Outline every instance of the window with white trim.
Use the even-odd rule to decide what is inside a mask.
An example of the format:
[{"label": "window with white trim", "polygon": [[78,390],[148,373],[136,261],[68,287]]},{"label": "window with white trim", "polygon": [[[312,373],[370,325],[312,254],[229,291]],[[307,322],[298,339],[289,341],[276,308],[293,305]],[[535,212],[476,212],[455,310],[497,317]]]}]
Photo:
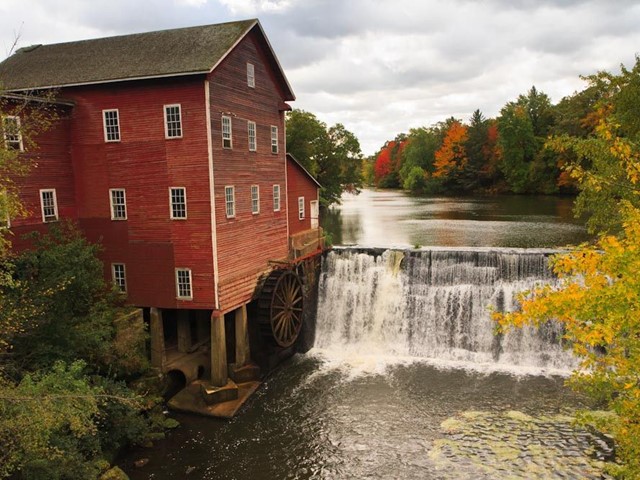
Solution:
[{"label": "window with white trim", "polygon": [[103,110],[103,120],[104,134],[105,142],[119,142],[121,138],[120,137],[119,113],[118,109],[112,109],[108,110]]},{"label": "window with white trim", "polygon": [[276,126],[271,126],[271,151],[274,155],[278,153],[278,127]]},{"label": "window with white trim", "polygon": [[249,87],[254,88],[255,88],[255,68],[253,64],[249,63],[247,63],[247,83]]},{"label": "window with white trim", "polygon": [[186,187],[169,187],[170,205],[170,219],[187,219],[187,210]]},{"label": "window with white trim", "polygon": [[14,150],[23,151],[24,147],[21,132],[20,118],[17,116],[5,116],[2,120],[2,128],[5,146],[9,150]]},{"label": "window with white trim", "polygon": [[256,136],[256,123],[252,121],[248,121],[247,123],[248,135],[248,147],[250,151],[256,151],[257,147]]},{"label": "window with white trim", "polygon": [[225,209],[227,218],[235,217],[235,191],[234,186],[225,186]]},{"label": "window with white trim", "polygon": [[280,185],[276,184],[277,185],[273,185],[273,210],[276,211],[280,211],[281,206],[280,205]]},{"label": "window with white trim", "polygon": [[122,263],[112,263],[112,279],[114,284],[119,290],[121,292],[125,293],[127,289],[126,286],[126,276],[125,265]]},{"label": "window with white trim", "polygon": [[112,220],[127,220],[126,196],[125,189],[110,189],[109,192],[110,197],[111,215]]},{"label": "window with white trim", "polygon": [[178,299],[189,300],[193,300],[192,283],[192,278],[191,269],[178,268],[175,270],[176,274],[176,291]]},{"label": "window with white trim", "polygon": [[165,138],[182,138],[181,111],[181,104],[173,104],[171,105],[165,105],[164,108],[165,116],[164,114],[165,122]]},{"label": "window with white trim", "polygon": [[252,214],[258,214],[260,210],[259,205],[259,186],[257,185],[252,185],[251,188],[251,200]]},{"label": "window with white trim", "polygon": [[299,220],[303,220],[305,217],[305,202],[304,197],[298,197]]},{"label": "window with white trim", "polygon": [[56,189],[41,189],[40,192],[41,210],[43,221],[44,223],[56,221],[58,220],[58,211],[56,193]]},{"label": "window with white trim", "polygon": [[232,126],[231,117],[227,116],[222,116],[222,144],[223,148],[232,148]]}]

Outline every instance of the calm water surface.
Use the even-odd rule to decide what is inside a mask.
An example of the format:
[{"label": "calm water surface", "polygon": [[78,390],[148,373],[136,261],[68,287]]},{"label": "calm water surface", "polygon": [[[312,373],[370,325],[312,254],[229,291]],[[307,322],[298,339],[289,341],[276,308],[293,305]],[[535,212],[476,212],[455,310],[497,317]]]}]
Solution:
[{"label": "calm water surface", "polygon": [[342,205],[331,208],[323,223],[331,234],[335,245],[354,244],[372,246],[444,246],[531,247],[560,247],[585,241],[590,238],[583,226],[572,216],[573,199],[569,197],[541,196],[434,197],[412,197],[400,191],[379,190],[364,190],[358,195],[345,194]]}]

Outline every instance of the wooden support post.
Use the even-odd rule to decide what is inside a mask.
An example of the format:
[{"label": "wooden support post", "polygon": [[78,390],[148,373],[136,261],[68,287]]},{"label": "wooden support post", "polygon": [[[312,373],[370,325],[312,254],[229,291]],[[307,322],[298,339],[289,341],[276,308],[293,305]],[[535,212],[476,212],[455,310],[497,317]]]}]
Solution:
[{"label": "wooden support post", "polygon": [[182,353],[186,353],[190,352],[192,345],[191,332],[189,314],[188,310],[177,310],[177,327],[178,347],[178,351]]},{"label": "wooden support post", "polygon": [[150,327],[151,357],[151,363],[153,367],[158,368],[162,371],[164,369],[165,359],[165,351],[164,334],[162,310],[151,306],[150,311]]},{"label": "wooden support post", "polygon": [[211,316],[211,384],[216,387],[222,387],[227,385],[228,377],[228,372],[226,346],[225,321],[224,315],[214,311]]},{"label": "wooden support post", "polygon": [[235,310],[235,338],[236,342],[235,349],[235,367],[238,368],[245,366],[250,360],[250,350],[247,323],[247,311],[246,304]]},{"label": "wooden support post", "polygon": [[210,316],[207,310],[197,310],[196,317],[196,327],[197,337],[196,342],[198,343],[209,340],[210,336],[209,326],[210,322]]}]

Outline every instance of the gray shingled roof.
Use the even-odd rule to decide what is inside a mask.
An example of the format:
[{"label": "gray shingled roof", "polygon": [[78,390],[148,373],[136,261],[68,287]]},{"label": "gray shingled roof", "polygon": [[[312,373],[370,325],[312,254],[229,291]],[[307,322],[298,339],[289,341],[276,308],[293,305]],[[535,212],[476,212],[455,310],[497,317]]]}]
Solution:
[{"label": "gray shingled roof", "polygon": [[[11,91],[107,82],[152,77],[160,77],[209,72],[228,52],[258,21],[254,19],[242,21],[159,31],[80,41],[23,48],[0,64],[0,84],[4,90]],[[279,69],[274,54],[273,59]]]}]

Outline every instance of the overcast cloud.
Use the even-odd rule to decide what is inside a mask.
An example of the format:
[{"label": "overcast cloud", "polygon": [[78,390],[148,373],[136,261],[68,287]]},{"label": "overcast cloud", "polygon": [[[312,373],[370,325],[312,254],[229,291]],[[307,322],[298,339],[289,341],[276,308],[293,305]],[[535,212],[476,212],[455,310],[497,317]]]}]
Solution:
[{"label": "overcast cloud", "polygon": [[389,0],[4,0],[0,0],[0,59],[5,57],[19,31],[19,46],[62,42],[114,35],[221,22],[256,17],[260,19],[298,98],[292,105],[310,111],[329,124],[340,122],[359,137],[365,154],[371,154],[397,134],[453,116],[467,120],[474,109],[480,108],[486,116],[496,116],[503,105],[534,85],[557,101],[584,86],[578,75],[604,70],[617,71],[621,62],[630,67],[640,49],[640,2],[619,0],[483,0],[430,1]]}]

